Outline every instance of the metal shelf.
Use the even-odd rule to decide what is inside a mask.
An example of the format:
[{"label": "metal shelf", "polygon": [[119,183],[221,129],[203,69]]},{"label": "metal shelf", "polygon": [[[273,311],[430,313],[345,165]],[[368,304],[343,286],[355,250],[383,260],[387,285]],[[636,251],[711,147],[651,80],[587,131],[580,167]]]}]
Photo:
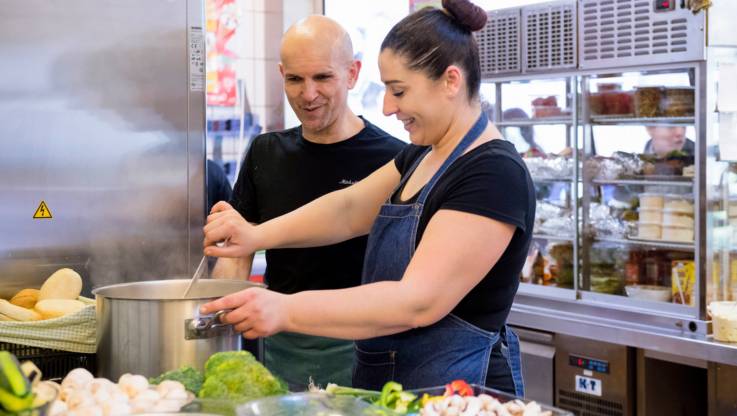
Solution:
[{"label": "metal shelf", "polygon": [[544,240],[549,240],[562,241],[573,242],[575,237],[571,236],[557,236],[541,234],[533,234],[533,239]]},{"label": "metal shelf", "polygon": [[593,242],[603,242],[628,245],[636,245],[659,248],[679,250],[694,250],[695,246],[693,243],[689,243],[673,242],[657,240],[637,240],[631,239],[609,238],[602,238],[596,237]]},{"label": "metal shelf", "polygon": [[641,179],[598,179],[592,180],[592,183],[599,185],[604,185],[608,184],[613,185],[632,185],[651,186],[649,185],[658,186],[666,186],[689,187],[694,187],[693,178],[685,178],[688,180],[663,180]]},{"label": "metal shelf", "polygon": [[547,125],[569,125],[573,124],[573,119],[570,117],[561,118],[553,117],[548,118],[541,118],[525,120],[507,120],[496,123],[496,126],[502,127],[509,126],[524,126]]},{"label": "metal shelf", "polygon": [[558,183],[565,182],[570,183],[574,181],[573,178],[550,178],[532,177],[533,182],[536,183]]},{"label": "metal shelf", "polygon": [[600,116],[591,116],[591,123],[601,125],[616,125],[620,124],[631,125],[691,125],[695,124],[695,117],[664,117],[642,118],[615,116]]}]

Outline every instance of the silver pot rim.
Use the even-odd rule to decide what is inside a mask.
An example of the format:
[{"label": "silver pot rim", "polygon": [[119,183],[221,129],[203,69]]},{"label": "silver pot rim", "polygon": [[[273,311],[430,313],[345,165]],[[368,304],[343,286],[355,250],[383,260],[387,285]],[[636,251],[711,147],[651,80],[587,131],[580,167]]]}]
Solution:
[{"label": "silver pot rim", "polygon": [[191,279],[163,279],[157,280],[132,282],[109,285],[96,288],[92,290],[92,294],[101,298],[121,300],[169,302],[214,299],[242,290],[252,287],[267,287],[263,284],[239,279],[201,279],[186,298],[180,297]]}]

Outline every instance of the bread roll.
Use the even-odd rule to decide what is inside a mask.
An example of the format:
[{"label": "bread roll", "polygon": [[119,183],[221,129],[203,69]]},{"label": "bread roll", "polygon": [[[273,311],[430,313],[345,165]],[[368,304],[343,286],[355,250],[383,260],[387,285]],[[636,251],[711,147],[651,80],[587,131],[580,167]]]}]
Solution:
[{"label": "bread roll", "polygon": [[37,302],[34,309],[45,319],[50,319],[59,317],[76,312],[84,308],[86,304],[78,300],[62,299],[45,299]]},{"label": "bread roll", "polygon": [[45,281],[40,290],[38,300],[55,299],[63,299],[76,300],[80,295],[82,288],[82,280],[79,274],[72,270],[67,268],[63,268],[55,272]]},{"label": "bread roll", "polygon": [[38,300],[40,290],[36,289],[23,289],[11,298],[10,303],[14,304],[14,305],[30,309],[32,309],[35,305]]},{"label": "bread roll", "polygon": [[18,306],[12,304],[6,300],[0,298],[0,313],[12,319],[19,321],[31,321],[43,319],[41,315],[32,309],[28,309]]},{"label": "bread roll", "polygon": [[0,314],[0,322],[3,321],[10,321],[15,322],[15,320],[1,313]]}]

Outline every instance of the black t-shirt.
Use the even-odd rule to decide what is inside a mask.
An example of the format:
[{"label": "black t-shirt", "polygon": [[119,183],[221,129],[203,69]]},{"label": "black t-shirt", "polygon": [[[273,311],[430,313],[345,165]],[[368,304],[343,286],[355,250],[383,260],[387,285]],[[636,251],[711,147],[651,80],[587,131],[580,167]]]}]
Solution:
[{"label": "black t-shirt", "polygon": [[[505,323],[519,284],[519,276],[527,255],[532,236],[535,212],[535,201],[534,186],[526,166],[512,144],[504,140],[493,140],[479,146],[458,158],[441,177],[429,194],[422,212],[418,229],[418,244],[431,217],[440,209],[456,210],[484,216],[516,227],[512,240],[498,261],[480,283],[465,296],[452,312],[468,322],[487,330],[496,331]],[[415,162],[428,148],[410,145],[395,158],[395,165],[404,178]],[[420,191],[407,201],[399,201],[400,189],[391,197],[394,203],[415,203]]]},{"label": "black t-shirt", "polygon": [[232,190],[227,177],[222,167],[217,163],[208,159],[206,164],[207,168],[207,210],[206,215],[209,214],[213,206],[220,201],[230,201],[232,194]]},{"label": "black t-shirt", "polygon": [[[363,119],[365,128],[351,138],[332,144],[317,144],[303,139],[300,126],[285,131],[262,134],[255,138],[250,147],[234,189],[231,204],[250,222],[261,223],[292,211],[327,193],[344,188],[364,178],[393,159],[406,144]],[[264,278],[270,289],[283,293],[294,293],[305,290],[345,288],[359,285],[367,240],[365,236],[328,246],[301,249],[273,249],[266,252],[267,267]]]}]

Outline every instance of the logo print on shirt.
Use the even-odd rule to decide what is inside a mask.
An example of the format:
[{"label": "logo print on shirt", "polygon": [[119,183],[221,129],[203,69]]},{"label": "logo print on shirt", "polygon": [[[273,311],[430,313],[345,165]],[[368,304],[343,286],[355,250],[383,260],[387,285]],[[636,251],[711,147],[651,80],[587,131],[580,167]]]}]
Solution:
[{"label": "logo print on shirt", "polygon": [[351,185],[356,183],[359,181],[345,179],[341,179],[339,182],[339,185]]}]

